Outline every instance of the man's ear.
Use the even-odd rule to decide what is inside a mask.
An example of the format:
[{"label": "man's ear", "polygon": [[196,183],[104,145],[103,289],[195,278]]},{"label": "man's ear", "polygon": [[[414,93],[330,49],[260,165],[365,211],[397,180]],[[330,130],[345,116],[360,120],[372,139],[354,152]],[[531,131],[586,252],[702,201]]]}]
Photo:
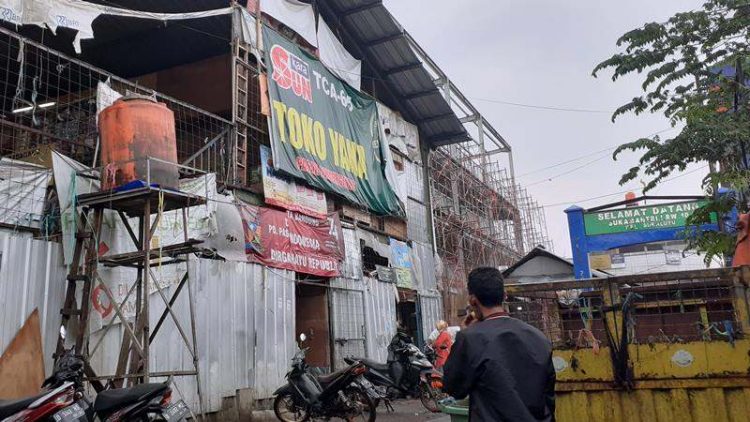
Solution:
[{"label": "man's ear", "polygon": [[476,297],[477,296],[471,295],[469,297],[469,305],[474,308],[478,308],[479,303]]}]

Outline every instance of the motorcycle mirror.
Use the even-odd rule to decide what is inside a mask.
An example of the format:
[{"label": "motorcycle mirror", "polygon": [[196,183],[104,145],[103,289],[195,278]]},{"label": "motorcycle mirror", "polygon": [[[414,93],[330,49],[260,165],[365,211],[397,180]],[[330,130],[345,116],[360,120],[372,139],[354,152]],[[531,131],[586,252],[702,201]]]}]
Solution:
[{"label": "motorcycle mirror", "polygon": [[66,330],[64,326],[60,326],[60,335],[63,340],[67,339],[66,338]]},{"label": "motorcycle mirror", "polygon": [[300,342],[304,342],[306,339],[307,338],[305,334],[303,333],[302,332],[299,336]]}]

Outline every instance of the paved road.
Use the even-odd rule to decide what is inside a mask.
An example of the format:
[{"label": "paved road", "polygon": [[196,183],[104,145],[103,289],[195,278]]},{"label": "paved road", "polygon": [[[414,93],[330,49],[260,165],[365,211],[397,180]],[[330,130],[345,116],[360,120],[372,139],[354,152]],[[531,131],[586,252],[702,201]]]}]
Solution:
[{"label": "paved road", "polygon": [[393,403],[394,412],[388,413],[382,404],[378,409],[377,421],[419,421],[442,422],[450,422],[450,417],[440,413],[434,414],[427,411],[418,400],[412,400],[408,401],[400,400]]}]

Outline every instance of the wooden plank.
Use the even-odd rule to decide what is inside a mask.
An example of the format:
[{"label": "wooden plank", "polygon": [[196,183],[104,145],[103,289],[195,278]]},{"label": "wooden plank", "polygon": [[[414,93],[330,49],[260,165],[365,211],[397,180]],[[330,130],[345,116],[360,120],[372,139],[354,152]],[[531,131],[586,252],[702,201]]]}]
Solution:
[{"label": "wooden plank", "polygon": [[40,392],[40,387],[45,378],[44,372],[41,332],[38,312],[36,308],[28,318],[0,357],[0,396],[4,399],[15,399],[35,395]]}]

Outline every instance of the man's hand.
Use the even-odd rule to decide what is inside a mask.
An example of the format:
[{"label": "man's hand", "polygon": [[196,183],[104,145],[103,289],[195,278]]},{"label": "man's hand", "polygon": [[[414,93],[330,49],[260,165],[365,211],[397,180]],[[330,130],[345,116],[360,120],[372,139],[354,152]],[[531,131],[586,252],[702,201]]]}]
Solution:
[{"label": "man's hand", "polygon": [[462,324],[463,328],[467,328],[473,324],[478,320],[475,315],[474,311],[469,311]]}]

